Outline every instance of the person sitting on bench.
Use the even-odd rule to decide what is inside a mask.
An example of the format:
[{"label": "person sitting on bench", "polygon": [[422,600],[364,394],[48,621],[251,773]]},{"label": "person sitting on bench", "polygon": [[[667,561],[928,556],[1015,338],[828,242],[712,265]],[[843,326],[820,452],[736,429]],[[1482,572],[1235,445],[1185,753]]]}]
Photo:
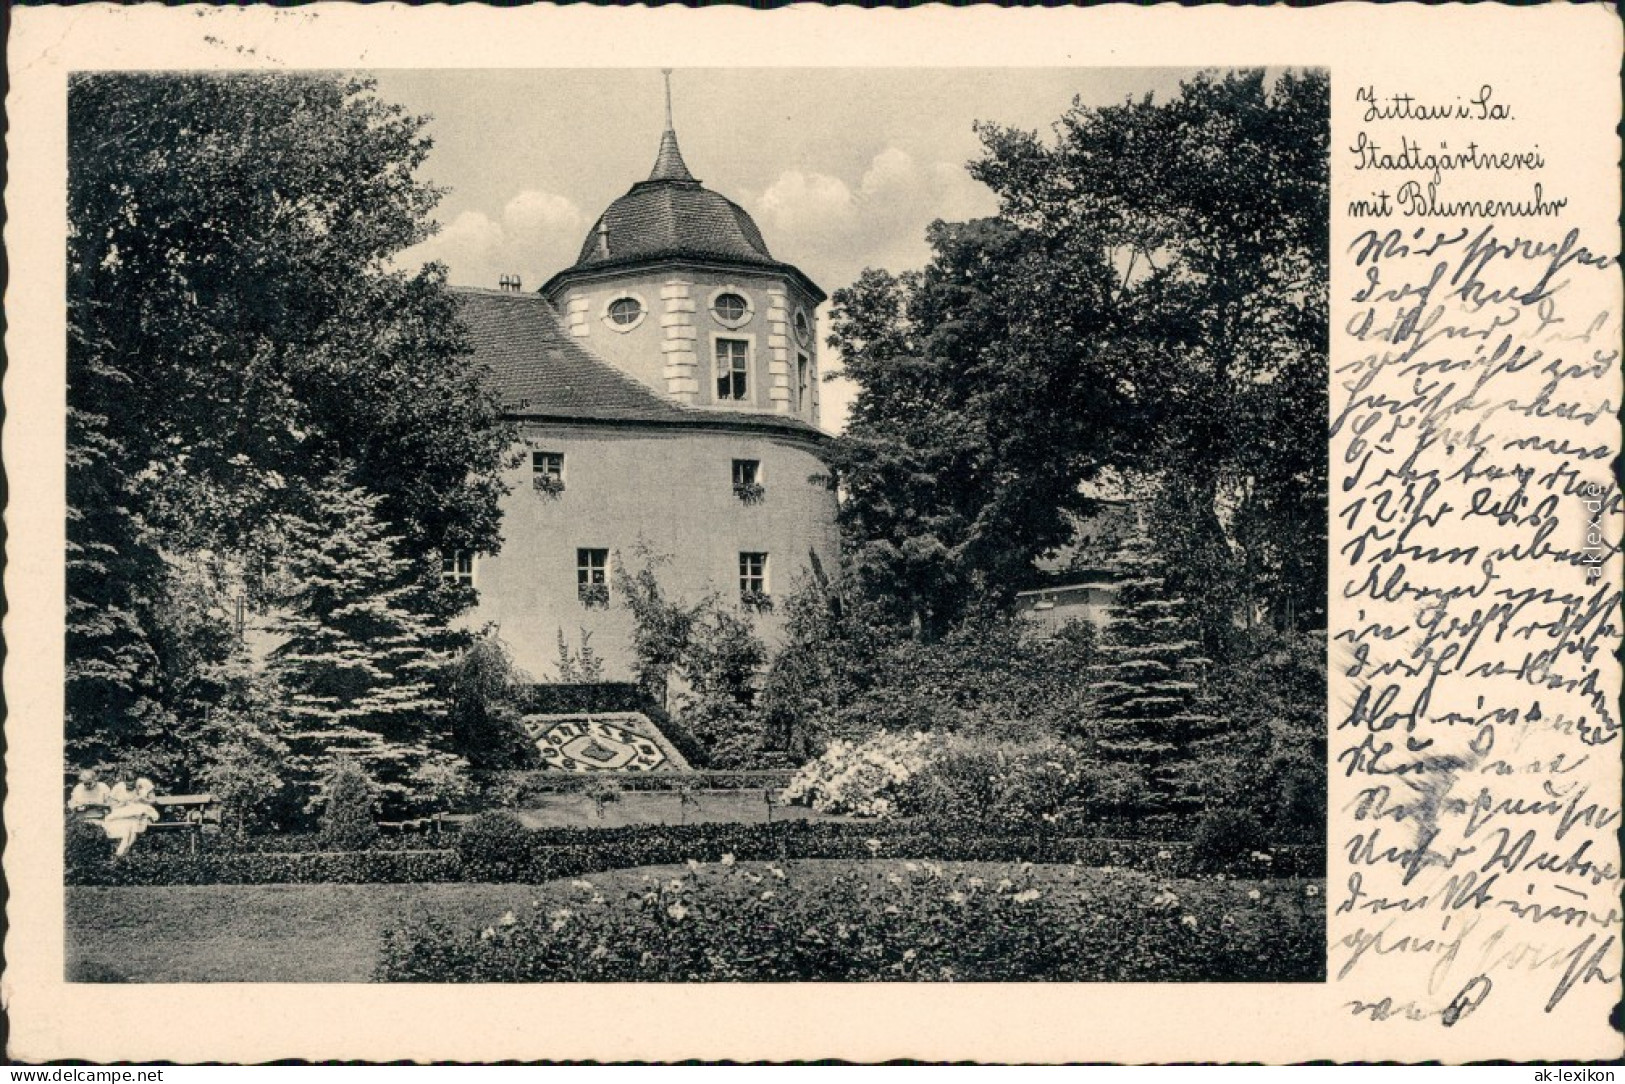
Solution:
[{"label": "person sitting on bench", "polygon": [[68,811],[77,814],[102,815],[112,803],[110,788],[100,780],[97,771],[93,769],[84,769],[78,773],[78,783],[71,793],[68,803]]},{"label": "person sitting on bench", "polygon": [[108,838],[119,841],[114,855],[121,856],[127,853],[137,837],[152,823],[159,819],[159,811],[150,802],[156,790],[150,780],[141,777],[131,789],[124,780],[114,787],[110,795],[112,806],[102,823]]}]

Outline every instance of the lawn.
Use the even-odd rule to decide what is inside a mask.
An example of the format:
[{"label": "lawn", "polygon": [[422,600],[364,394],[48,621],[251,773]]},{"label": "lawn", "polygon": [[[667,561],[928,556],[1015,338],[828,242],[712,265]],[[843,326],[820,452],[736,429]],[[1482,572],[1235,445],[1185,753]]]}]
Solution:
[{"label": "lawn", "polygon": [[[71,887],[67,890],[68,981],[97,982],[371,982],[387,929],[411,918],[436,918],[460,929],[477,930],[498,921],[509,910],[521,915],[545,914],[562,904],[580,905],[580,878],[536,886],[491,884],[385,885],[303,885],[105,888]],[[1104,888],[1109,877],[1105,871],[1071,866],[1037,866],[1020,874],[1049,892],[1076,898]],[[795,881],[814,883],[862,868],[881,878],[905,870],[901,861],[879,860],[871,862],[809,861],[786,863]],[[647,886],[646,874],[661,879],[683,873],[682,867],[651,867],[591,876],[593,891],[612,899]],[[953,876],[986,878],[990,884],[1017,867],[999,863],[942,863]],[[1290,882],[1230,882],[1222,888],[1238,898],[1253,888],[1278,899]],[[1173,892],[1212,892],[1213,882],[1165,881]],[[765,864],[740,863],[741,869],[765,870]]]}]

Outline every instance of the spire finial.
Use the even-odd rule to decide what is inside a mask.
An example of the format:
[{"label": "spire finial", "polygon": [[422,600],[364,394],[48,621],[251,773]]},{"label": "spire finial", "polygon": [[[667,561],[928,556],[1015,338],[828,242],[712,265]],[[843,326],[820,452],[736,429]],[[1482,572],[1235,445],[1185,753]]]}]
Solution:
[{"label": "spire finial", "polygon": [[673,123],[671,84],[672,69],[662,68],[665,85],[666,124],[661,141],[656,163],[649,180],[691,182],[695,181],[683,160],[678,146]]}]

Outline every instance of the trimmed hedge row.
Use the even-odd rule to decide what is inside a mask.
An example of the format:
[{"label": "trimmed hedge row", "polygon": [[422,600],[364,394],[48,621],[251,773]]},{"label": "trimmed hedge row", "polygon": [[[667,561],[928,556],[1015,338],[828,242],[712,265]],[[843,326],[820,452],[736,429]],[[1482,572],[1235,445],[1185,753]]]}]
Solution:
[{"label": "trimmed hedge row", "polygon": [[544,795],[579,793],[606,783],[626,792],[666,792],[682,790],[781,790],[796,772],[789,769],[776,770],[663,772],[617,771],[583,773],[554,771],[499,771],[476,773],[475,777],[489,806],[513,807],[531,798]]},{"label": "trimmed hedge row", "polygon": [[1219,872],[1248,877],[1324,877],[1325,851],[1318,847],[1276,847],[1268,855],[1219,866],[1188,844],[1116,839],[957,835],[911,826],[796,821],[767,824],[704,823],[691,825],[527,829],[510,815],[489,813],[470,822],[456,838],[456,849],[411,849],[389,844],[364,852],[319,851],[319,836],[281,836],[274,851],[202,850],[196,855],[166,846],[111,860],[93,840],[70,841],[66,882],[73,885],[131,885],[437,883],[452,882],[534,883],[637,866],[681,864],[689,859],[712,863],[731,853],[738,860],[845,859],[883,858],[1078,864],[1138,870],[1168,877],[1187,877]]},{"label": "trimmed hedge row", "polygon": [[1250,858],[1221,870],[1188,844],[1093,838],[1048,838],[1040,836],[958,836],[911,825],[886,830],[875,824],[795,821],[769,824],[706,823],[671,826],[635,826],[601,829],[564,828],[526,829],[514,817],[489,813],[470,822],[456,840],[467,880],[530,883],[630,867],[719,860],[727,853],[740,860],[897,858],[1078,864],[1132,868],[1174,877],[1224,871],[1256,877],[1324,876],[1325,857],[1323,848],[1296,847],[1277,848],[1266,858]]},{"label": "trimmed hedge row", "polygon": [[256,884],[325,884],[444,883],[462,880],[463,864],[456,850],[283,853],[132,854],[98,863],[69,864],[66,878],[69,885],[122,886]]}]

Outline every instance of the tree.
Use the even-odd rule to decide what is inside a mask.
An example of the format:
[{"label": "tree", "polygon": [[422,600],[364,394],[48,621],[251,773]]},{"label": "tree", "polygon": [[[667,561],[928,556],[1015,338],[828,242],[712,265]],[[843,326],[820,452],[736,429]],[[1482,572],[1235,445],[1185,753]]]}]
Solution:
[{"label": "tree", "polygon": [[638,661],[638,682],[657,703],[668,707],[668,680],[687,648],[699,609],[681,601],[668,599],[658,580],[657,569],[670,562],[669,555],[655,554],[641,538],[634,551],[644,563],[636,573],[629,573],[616,561],[614,571],[616,593],[631,611],[634,619],[633,649]]},{"label": "tree", "polygon": [[1264,617],[1282,623],[1323,621],[1326,464],[1323,427],[1303,423],[1326,413],[1328,86],[1325,73],[1285,74],[1270,81],[1256,71],[1192,78],[1166,103],[1147,98],[1101,109],[1074,104],[1048,142],[1034,133],[981,125],[984,154],[970,169],[1001,201],[995,218],[930,228],[933,258],[924,271],[895,276],[872,270],[834,297],[831,340],[858,388],[846,437],[836,443],[832,461],[845,493],[841,516],[868,594],[894,601],[892,619],[933,640],[980,605],[1006,606],[1039,557],[1069,540],[1071,517],[1092,511],[1079,486],[1111,470],[1159,481],[1156,516],[1181,528],[1158,539],[1174,550],[1167,574],[1175,591],[1205,601],[1198,615],[1207,651],[1228,652],[1231,627]]},{"label": "tree", "polygon": [[[441,586],[431,553],[496,549],[500,474],[511,441],[472,364],[441,269],[391,271],[390,259],[428,234],[438,191],[414,177],[429,148],[424,123],[377,99],[369,82],[325,73],[77,74],[69,87],[68,398],[68,706],[70,739],[86,750],[136,743],[164,729],[156,607],[166,558],[206,551],[249,572],[275,571],[285,544],[277,525],[307,505],[312,491],[346,464],[354,480],[380,498],[380,514],[420,561],[421,605],[445,614],[472,600],[467,590]],[[263,601],[263,575],[245,576],[252,602]]]},{"label": "tree", "polygon": [[280,629],[285,638],[272,652],[272,668],[284,690],[290,765],[306,782],[326,777],[339,759],[350,761],[372,779],[384,800],[393,805],[409,804],[420,792],[416,773],[450,742],[446,706],[439,684],[447,659],[445,632],[421,612],[415,560],[400,555],[401,538],[388,532],[377,516],[382,499],[341,478],[322,489],[306,515],[284,524],[292,553],[294,593],[286,600]]},{"label": "tree", "polygon": [[534,747],[522,729],[520,700],[523,687],[530,683],[530,676],[515,666],[506,644],[498,636],[494,627],[488,627],[465,649],[447,675],[445,693],[448,704],[453,749],[477,769],[505,769],[529,767],[534,759]]},{"label": "tree", "polygon": [[1101,258],[1082,253],[1060,278],[1034,236],[998,218],[962,224],[934,223],[927,234],[935,256],[924,271],[895,277],[872,269],[834,297],[831,344],[841,352],[846,375],[858,385],[846,433],[832,446],[831,463],[844,491],[841,519],[867,596],[892,602],[891,620],[907,625],[918,639],[934,639],[983,602],[1007,602],[1026,577],[1034,556],[1065,542],[1072,532],[1068,515],[1092,508],[1078,486],[1107,463],[1109,446],[1136,433],[1115,393],[1107,358],[1090,345],[1101,333],[1108,271]]},{"label": "tree", "polygon": [[1101,762],[1130,769],[1144,780],[1140,812],[1188,812],[1201,805],[1203,754],[1222,730],[1222,721],[1203,710],[1200,677],[1210,661],[1202,657],[1186,601],[1169,592],[1160,555],[1144,533],[1136,533],[1122,545],[1115,565],[1117,593],[1090,686],[1094,709],[1083,733]]},{"label": "tree", "polygon": [[1324,622],[1326,462],[1323,425],[1327,382],[1329,81],[1325,72],[1285,73],[1269,82],[1262,71],[1196,76],[1166,103],[1146,98],[1096,110],[1076,104],[1058,123],[1053,145],[1028,132],[981,126],[986,153],[971,171],[999,195],[1002,218],[1042,239],[1046,249],[1063,253],[1074,238],[1110,253],[1115,338],[1124,397],[1148,438],[1123,450],[1140,453],[1122,464],[1180,482],[1160,491],[1178,502],[1167,514],[1186,523],[1169,574],[1172,587],[1193,596],[1226,590],[1234,596],[1231,613],[1210,606],[1202,621],[1208,647],[1224,649],[1229,626],[1265,615],[1283,626]]}]

